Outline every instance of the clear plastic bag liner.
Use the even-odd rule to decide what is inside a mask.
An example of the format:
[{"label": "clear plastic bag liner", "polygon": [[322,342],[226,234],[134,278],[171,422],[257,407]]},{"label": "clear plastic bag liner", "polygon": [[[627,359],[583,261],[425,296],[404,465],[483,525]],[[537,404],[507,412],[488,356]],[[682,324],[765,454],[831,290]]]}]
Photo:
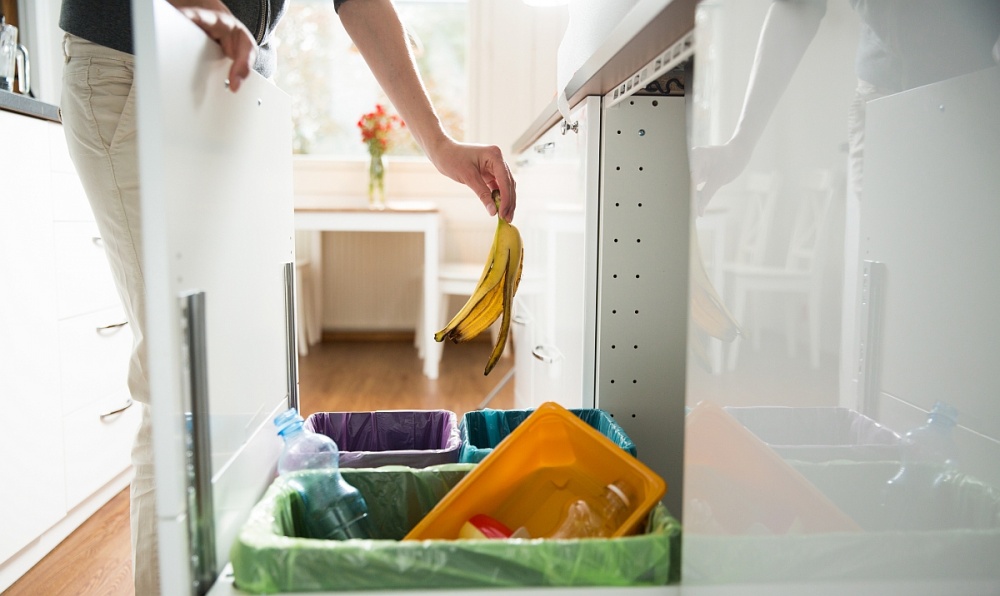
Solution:
[{"label": "clear plastic bag liner", "polygon": [[686,584],[771,582],[776,576],[785,581],[841,581],[846,576],[858,581],[905,577],[913,582],[962,579],[998,581],[1000,576],[996,553],[1000,551],[1000,491],[968,475],[957,474],[941,482],[936,495],[939,517],[934,527],[888,528],[888,518],[881,505],[882,488],[898,467],[898,462],[794,462],[794,467],[863,528],[864,532],[830,532],[807,534],[739,535],[713,535],[687,531],[684,537],[683,577]]},{"label": "clear plastic bag liner", "polygon": [[817,462],[838,460],[859,461],[876,461],[899,460],[900,437],[897,433],[856,411],[839,407],[801,407],[756,406],[752,407],[727,407],[723,409],[785,459]]},{"label": "clear plastic bag liner", "polygon": [[342,468],[367,468],[388,465],[402,465],[416,468],[458,462],[461,445],[456,413],[445,410],[387,410],[370,412],[317,412],[307,418],[304,425],[307,430],[328,436],[336,442],[340,450],[340,464]]},{"label": "clear plastic bag liner", "polygon": [[[459,426],[461,449],[459,459],[460,463],[478,463],[484,458],[534,411],[533,409],[507,410],[484,409],[465,413]],[[637,455],[635,444],[617,422],[606,411],[598,409],[570,409],[571,412],[633,456]]]},{"label": "clear plastic bag liner", "polygon": [[516,586],[660,585],[678,581],[681,526],[660,503],[650,514],[645,533],[624,538],[604,539],[548,540],[540,539],[399,541],[473,466],[469,464],[451,464],[421,469],[394,467],[343,470],[344,478],[359,489],[368,503],[373,539],[338,541],[315,540],[295,537],[294,493],[283,479],[277,478],[251,512],[230,552],[237,589],[252,593],[365,590],[461,588]]}]

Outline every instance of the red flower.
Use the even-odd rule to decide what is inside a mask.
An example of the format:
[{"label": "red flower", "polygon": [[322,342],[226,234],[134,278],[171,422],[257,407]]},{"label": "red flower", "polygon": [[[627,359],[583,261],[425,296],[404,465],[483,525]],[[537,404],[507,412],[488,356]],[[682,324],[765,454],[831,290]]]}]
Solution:
[{"label": "red flower", "polygon": [[404,128],[405,124],[397,114],[388,114],[382,104],[376,104],[374,111],[364,114],[357,123],[361,133],[362,141],[368,145],[369,154],[384,154],[389,148],[393,130]]}]

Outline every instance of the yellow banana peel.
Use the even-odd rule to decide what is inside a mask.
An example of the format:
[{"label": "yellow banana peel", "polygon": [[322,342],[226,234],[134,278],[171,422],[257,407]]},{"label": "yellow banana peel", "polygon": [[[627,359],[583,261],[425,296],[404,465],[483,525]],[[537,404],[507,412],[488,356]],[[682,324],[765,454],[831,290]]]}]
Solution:
[{"label": "yellow banana peel", "polygon": [[726,342],[730,342],[736,339],[742,332],[739,325],[729,311],[706,273],[698,243],[696,231],[692,230],[690,257],[690,302],[691,318],[695,326],[711,336]]},{"label": "yellow banana peel", "polygon": [[520,280],[523,263],[523,243],[517,228],[499,216],[500,194],[498,190],[493,190],[492,199],[498,210],[498,220],[492,247],[482,274],[475,290],[465,304],[446,326],[435,334],[435,340],[439,342],[449,339],[456,343],[464,342],[472,339],[490,327],[497,319],[501,319],[501,329],[496,343],[485,368],[484,375],[488,375],[497,363],[507,343],[514,297]]}]

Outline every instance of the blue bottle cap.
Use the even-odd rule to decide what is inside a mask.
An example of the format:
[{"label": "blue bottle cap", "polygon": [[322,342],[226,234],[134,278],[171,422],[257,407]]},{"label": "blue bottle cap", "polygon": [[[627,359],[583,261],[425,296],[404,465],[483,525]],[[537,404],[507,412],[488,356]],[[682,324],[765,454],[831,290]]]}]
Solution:
[{"label": "blue bottle cap", "polygon": [[301,425],[304,421],[295,408],[290,408],[277,416],[273,421],[278,430],[278,434],[282,434],[291,427],[297,424]]},{"label": "blue bottle cap", "polygon": [[944,418],[953,423],[957,423],[958,412],[956,408],[944,402],[939,401],[935,403],[931,413],[932,416]]}]

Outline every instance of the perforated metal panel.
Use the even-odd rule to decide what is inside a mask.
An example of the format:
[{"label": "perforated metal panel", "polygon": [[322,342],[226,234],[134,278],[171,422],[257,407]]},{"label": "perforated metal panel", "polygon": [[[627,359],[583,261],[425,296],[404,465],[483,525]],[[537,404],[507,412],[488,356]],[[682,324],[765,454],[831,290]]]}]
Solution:
[{"label": "perforated metal panel", "polygon": [[681,503],[688,298],[689,213],[689,181],[683,97],[633,97],[604,110],[598,248],[598,292],[595,389],[597,406],[611,413],[637,445],[639,458],[668,482],[668,492],[664,502],[675,516],[681,516]]}]

